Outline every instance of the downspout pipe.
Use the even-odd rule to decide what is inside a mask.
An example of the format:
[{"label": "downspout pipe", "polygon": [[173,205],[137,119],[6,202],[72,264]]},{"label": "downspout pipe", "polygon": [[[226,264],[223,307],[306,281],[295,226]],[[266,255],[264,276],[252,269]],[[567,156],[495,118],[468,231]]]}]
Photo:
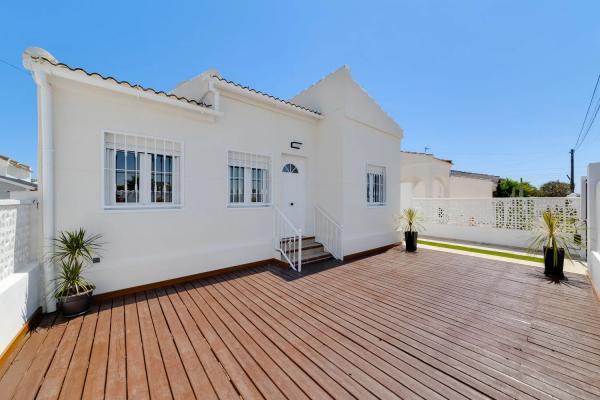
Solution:
[{"label": "downspout pipe", "polygon": [[41,144],[41,168],[42,200],[42,239],[43,285],[42,292],[44,296],[43,303],[45,312],[52,312],[56,310],[56,303],[53,296],[54,280],[56,275],[54,265],[44,254],[45,251],[52,251],[54,246],[55,230],[55,220],[54,216],[55,212],[54,201],[54,146],[53,131],[52,127],[53,123],[52,118],[53,115],[52,88],[48,82],[46,72],[37,72],[33,74],[38,89],[39,107],[39,125]]},{"label": "downspout pipe", "polygon": [[[46,255],[54,249],[55,225],[54,188],[54,149],[53,126],[53,104],[52,87],[48,81],[47,72],[32,60],[31,56],[38,56],[40,50],[47,53],[41,49],[32,48],[25,51],[23,58],[24,67],[32,72],[33,79],[37,88],[38,114],[38,146],[40,146],[38,165],[40,175],[39,186],[41,193],[42,242],[40,252],[40,260],[42,264],[42,286],[41,291],[42,297],[41,301],[44,312],[51,312],[56,311],[56,302],[53,295],[54,281],[56,274],[54,265]],[[46,58],[50,54],[44,54]]]}]

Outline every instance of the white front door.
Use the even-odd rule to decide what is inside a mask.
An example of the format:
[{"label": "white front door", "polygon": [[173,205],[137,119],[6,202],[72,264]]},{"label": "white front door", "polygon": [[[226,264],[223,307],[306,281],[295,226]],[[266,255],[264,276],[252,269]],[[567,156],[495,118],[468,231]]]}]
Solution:
[{"label": "white front door", "polygon": [[302,158],[284,155],[282,158],[282,163],[280,168],[281,178],[281,210],[294,225],[296,228],[304,230],[305,222],[306,200],[306,190],[305,181],[306,177],[305,164],[305,160]]}]

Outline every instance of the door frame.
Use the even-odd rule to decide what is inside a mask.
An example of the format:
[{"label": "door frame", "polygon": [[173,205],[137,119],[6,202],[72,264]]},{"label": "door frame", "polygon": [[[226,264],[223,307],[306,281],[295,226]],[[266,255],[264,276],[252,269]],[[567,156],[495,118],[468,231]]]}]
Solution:
[{"label": "door frame", "polygon": [[283,166],[289,162],[294,163],[293,159],[299,159],[302,163],[302,168],[300,172],[303,176],[303,187],[304,207],[302,211],[302,226],[298,227],[304,232],[307,226],[309,226],[307,218],[308,218],[308,172],[307,174],[308,157],[300,155],[288,153],[282,153],[281,156],[279,166],[280,185],[279,192],[279,205],[282,211],[284,206],[283,202],[284,196],[284,179],[286,173],[282,172]]}]

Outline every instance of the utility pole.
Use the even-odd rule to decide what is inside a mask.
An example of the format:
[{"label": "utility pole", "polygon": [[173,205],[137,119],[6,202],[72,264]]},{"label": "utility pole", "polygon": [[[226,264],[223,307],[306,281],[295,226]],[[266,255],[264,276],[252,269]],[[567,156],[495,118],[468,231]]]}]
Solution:
[{"label": "utility pole", "polygon": [[524,196],[523,185],[523,180],[524,179],[520,178],[519,191],[519,197],[523,197]]},{"label": "utility pole", "polygon": [[571,193],[574,193],[575,189],[574,174],[574,154],[575,150],[571,148],[570,153],[570,177],[569,175],[570,181],[570,189]]}]

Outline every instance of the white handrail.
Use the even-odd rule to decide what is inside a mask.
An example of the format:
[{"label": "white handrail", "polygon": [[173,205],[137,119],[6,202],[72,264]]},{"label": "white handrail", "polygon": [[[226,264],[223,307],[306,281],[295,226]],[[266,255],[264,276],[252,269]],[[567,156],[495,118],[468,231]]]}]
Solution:
[{"label": "white handrail", "polygon": [[302,256],[302,233],[301,229],[296,228],[293,224],[277,206],[273,206],[274,212],[274,248],[281,253],[292,269],[301,272]]},{"label": "white handrail", "polygon": [[339,224],[319,206],[315,204],[315,241],[322,244],[336,259],[343,261],[343,227]]}]

